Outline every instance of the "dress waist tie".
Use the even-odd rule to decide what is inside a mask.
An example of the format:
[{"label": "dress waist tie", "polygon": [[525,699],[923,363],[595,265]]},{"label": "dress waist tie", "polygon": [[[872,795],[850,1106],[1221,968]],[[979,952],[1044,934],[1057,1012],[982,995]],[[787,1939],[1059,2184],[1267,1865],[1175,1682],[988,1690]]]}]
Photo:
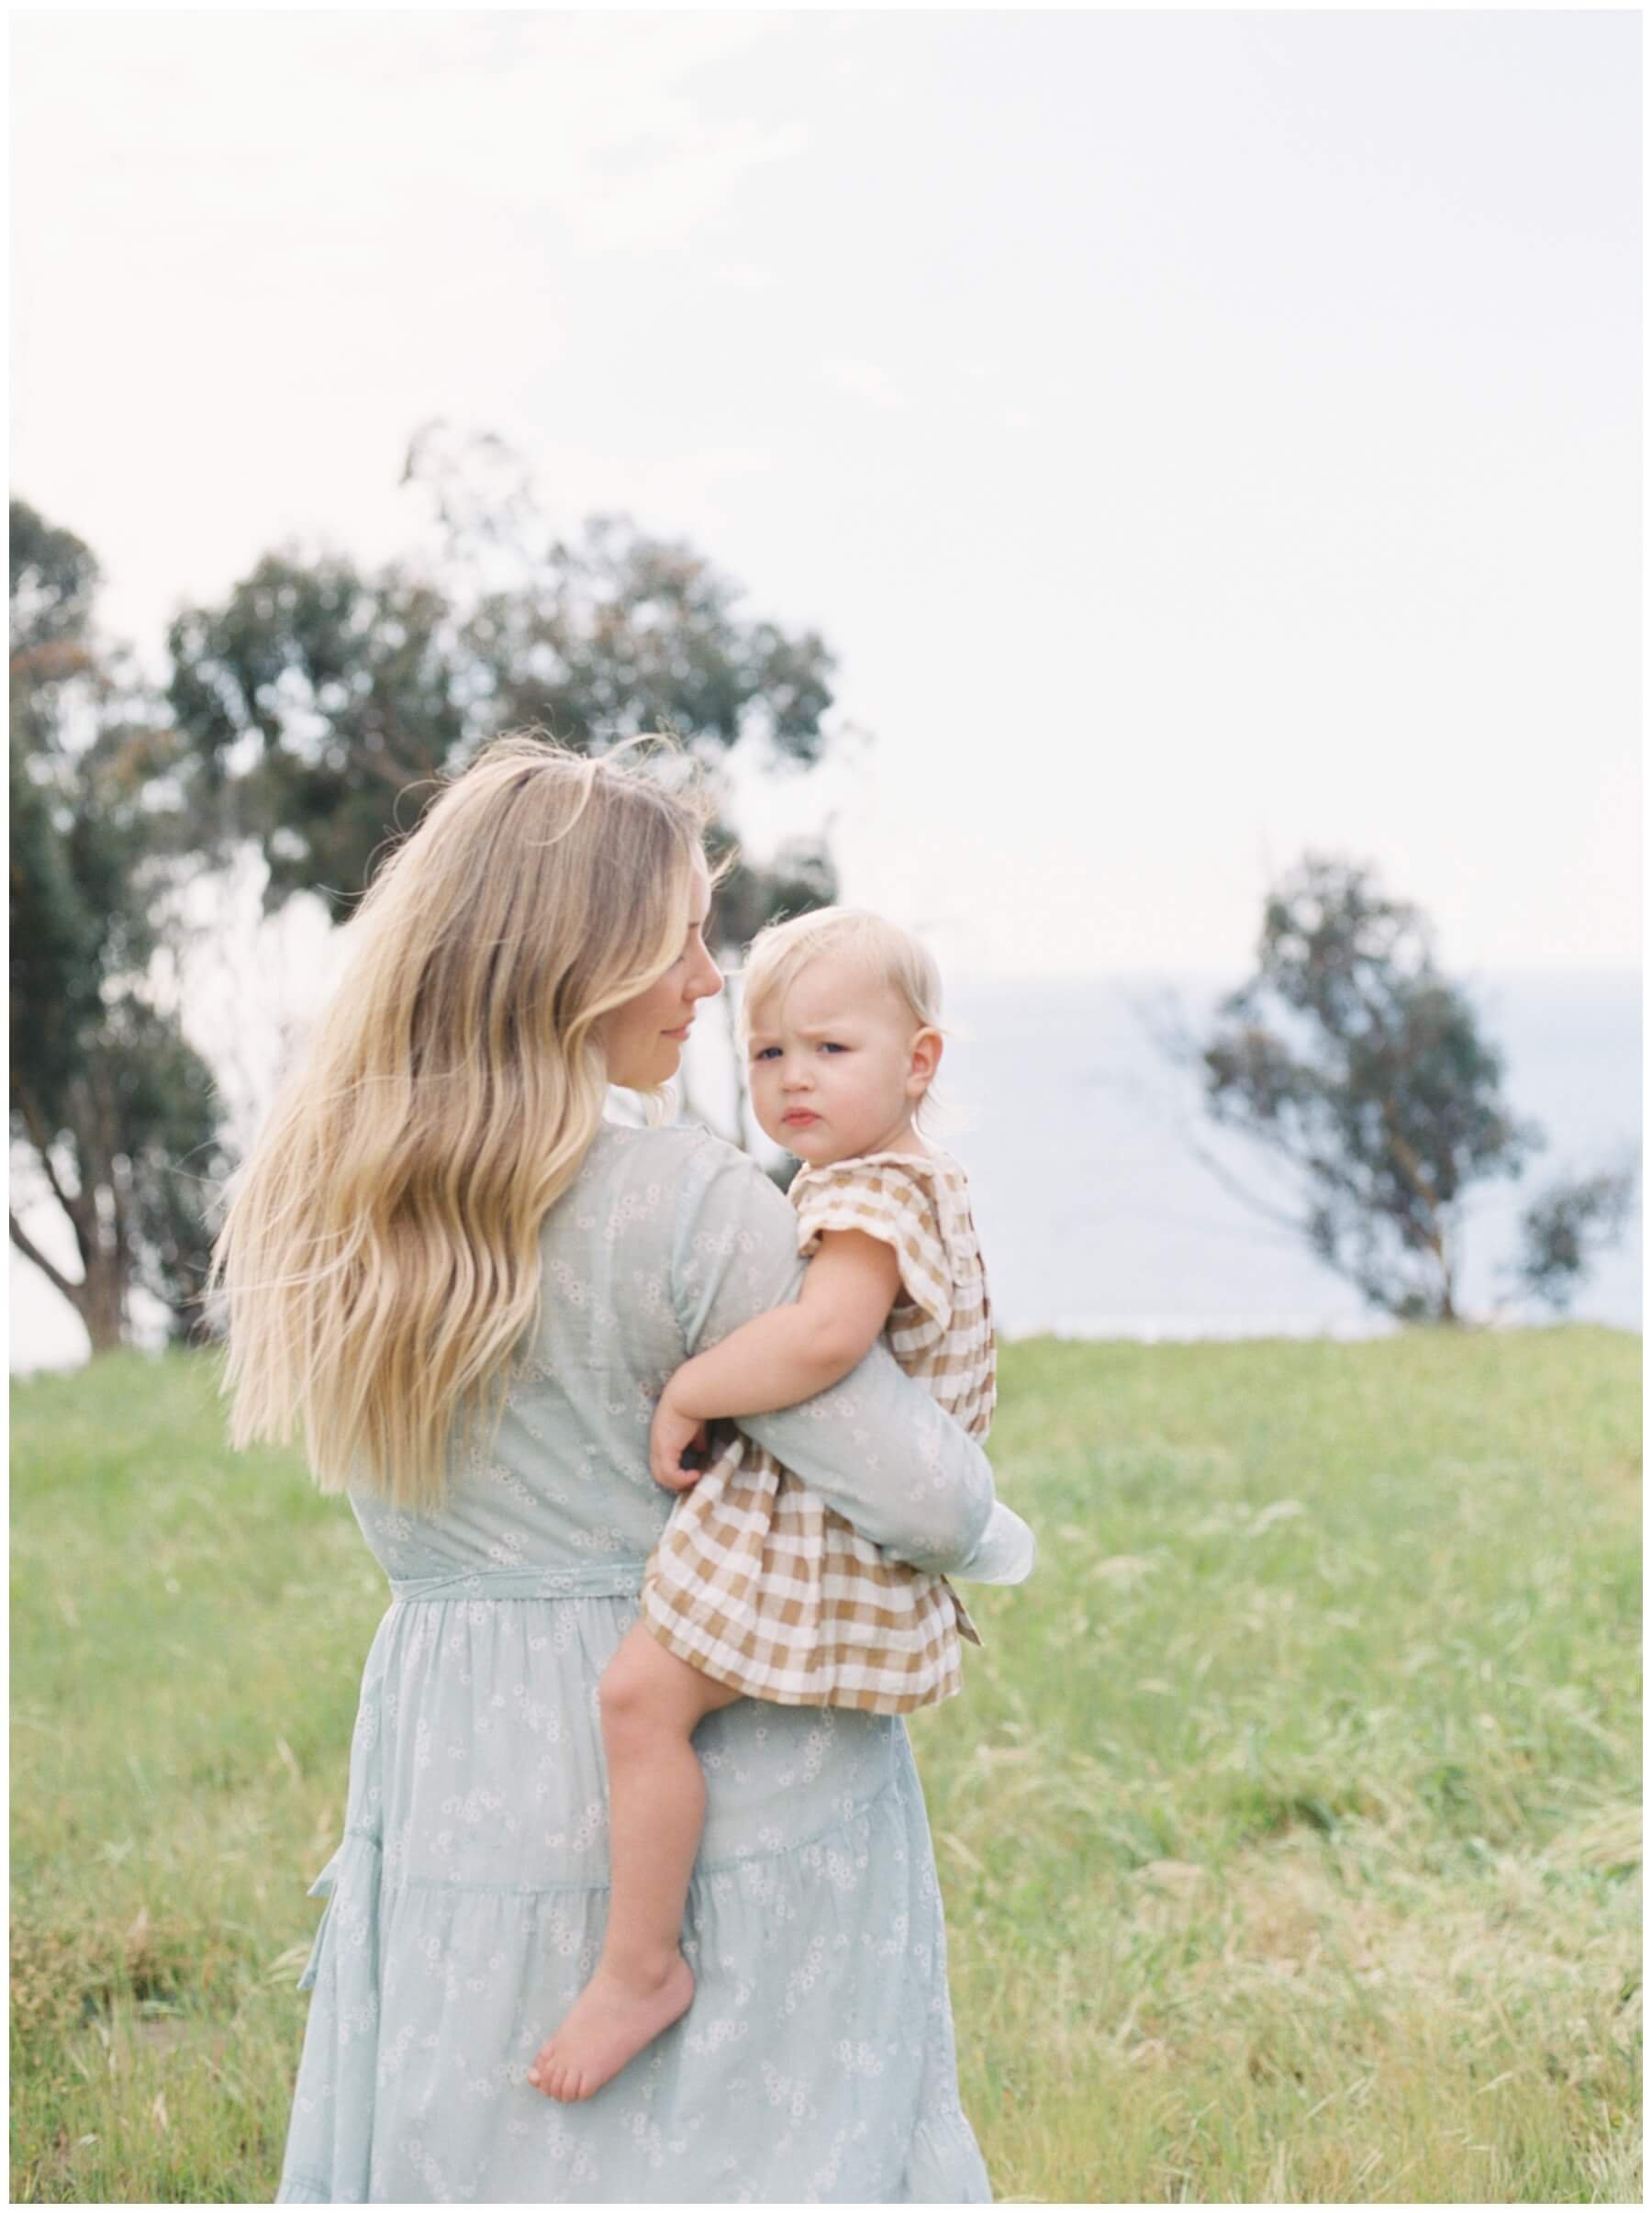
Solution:
[{"label": "dress waist tie", "polygon": [[640,1560],[589,1564],[567,1568],[532,1567],[477,1570],[410,1579],[389,1579],[390,1593],[395,1603],[511,1599],[553,1600],[594,1597],[634,1597],[641,1592],[644,1563]]}]

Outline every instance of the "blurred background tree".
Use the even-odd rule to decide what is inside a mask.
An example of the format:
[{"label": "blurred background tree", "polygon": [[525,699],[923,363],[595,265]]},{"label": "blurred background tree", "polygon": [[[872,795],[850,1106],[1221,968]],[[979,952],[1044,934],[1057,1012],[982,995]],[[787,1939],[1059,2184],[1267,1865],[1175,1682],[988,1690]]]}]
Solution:
[{"label": "blurred background tree", "polygon": [[[558,537],[539,507],[524,465],[498,438],[453,436],[438,421],[412,439],[403,479],[429,501],[438,549],[428,562],[364,570],[344,556],[269,553],[219,605],[184,611],[170,631],[171,710],[196,760],[194,809],[203,845],[221,862],[251,844],[267,864],[266,907],[311,890],[346,917],[386,843],[414,827],[436,784],[497,732],[536,725],[578,751],[598,753],[640,732],[670,731],[709,768],[720,803],[714,849],[733,848],[731,757],[777,775],[814,766],[826,747],[833,659],[820,636],[742,614],[743,591],[687,543],[649,536],[625,517],[593,517],[572,543]],[[793,842],[765,868],[741,858],[720,886],[713,918],[713,948],[724,960],[775,915],[830,902],[837,885],[824,838]]]},{"label": "blurred background tree", "polygon": [[[13,1213],[12,1241],[76,1307],[97,1350],[128,1333],[135,1288],[160,1299],[176,1333],[198,1328],[210,1197],[229,1168],[221,1100],[174,1013],[184,886],[256,857],[267,911],[314,892],[336,920],[352,911],[380,850],[414,825],[436,787],[496,731],[534,723],[587,753],[647,730],[668,729],[708,766],[722,811],[710,840],[719,857],[735,846],[735,763],[766,776],[806,770],[825,754],[833,660],[820,636],[744,615],[742,590],[691,547],[599,516],[570,544],[551,530],[519,460],[497,439],[452,437],[437,423],[411,441],[405,477],[429,503],[435,552],[371,570],[337,553],[270,552],[217,606],[185,609],[171,627],[171,679],[158,696],[94,628],[97,564],[86,545],[18,500],[11,505],[12,1133],[24,1198],[54,1202],[73,1234],[78,1280]],[[1457,1321],[1466,1198],[1487,1179],[1518,1178],[1545,1140],[1503,1098],[1503,1061],[1461,989],[1439,974],[1424,916],[1380,891],[1370,870],[1311,854],[1267,895],[1255,975],[1222,1001],[1208,1035],[1166,1031],[1216,1121],[1265,1147],[1293,1189],[1289,1211],[1267,1207],[1378,1309],[1404,1320]],[[1634,1162],[1552,1183],[1527,1209],[1506,1279],[1515,1295],[1564,1310],[1597,1253],[1624,1227],[1638,1177]],[[819,835],[783,845],[764,866],[741,861],[720,886],[711,939],[725,963],[769,920],[836,897],[832,855]],[[741,1106],[729,1134],[748,1142]]]},{"label": "blurred background tree", "polygon": [[[1416,906],[1383,895],[1370,868],[1311,853],[1267,894],[1255,975],[1221,1002],[1213,1029],[1200,1040],[1181,1025],[1160,1030],[1171,1055],[1198,1072],[1212,1120],[1248,1136],[1283,1166],[1298,1203],[1285,1213],[1240,1192],[1307,1241],[1320,1260],[1354,1283],[1370,1306],[1403,1321],[1457,1323],[1465,1200],[1486,1179],[1517,1179],[1546,1139],[1535,1123],[1518,1122],[1502,1091],[1504,1063],[1462,989],[1438,972],[1429,923]],[[1637,1170],[1632,1163],[1552,1185],[1522,1218],[1522,1253],[1511,1274],[1516,1290],[1563,1309],[1603,1244],[1622,1232],[1632,1203]]]},{"label": "blurred background tree", "polygon": [[[229,1167],[222,1098],[173,1011],[179,962],[191,937],[182,893],[253,855],[262,864],[264,911],[315,892],[336,921],[352,912],[381,849],[414,826],[442,777],[500,730],[536,724],[581,752],[599,752],[636,732],[667,729],[708,767],[720,805],[713,851],[737,854],[731,760],[768,775],[809,768],[824,754],[833,660],[820,636],[746,615],[742,590],[687,543],[650,536],[624,517],[594,517],[571,544],[551,530],[518,458],[497,438],[454,436],[434,422],[410,443],[405,479],[427,501],[435,533],[430,557],[370,568],[338,552],[271,551],[217,604],[182,611],[169,632],[170,678],[158,695],[94,625],[98,564],[85,543],[20,500],[11,502],[12,1132],[19,1207],[10,1213],[11,1242],[75,1307],[97,1352],[130,1335],[135,1289],[161,1301],[173,1335],[197,1332],[212,1205]],[[719,889],[711,938],[724,963],[769,919],[832,900],[837,882],[824,837],[785,844],[767,867],[738,857]],[[34,1210],[50,1202],[72,1231],[80,1273],[60,1260]]]},{"label": "blurred background tree", "polygon": [[1552,1184],[1528,1205],[1521,1217],[1521,1246],[1515,1261],[1503,1271],[1516,1295],[1535,1299],[1558,1312],[1566,1311],[1595,1257],[1620,1238],[1632,1217],[1638,1176],[1638,1162],[1630,1158],[1607,1168]]},{"label": "blurred background tree", "polygon": [[10,507],[11,1133],[17,1190],[55,1204],[72,1233],[81,1273],[58,1266],[12,1209],[10,1240],[76,1309],[96,1353],[129,1334],[131,1291],[141,1287],[163,1304],[172,1335],[191,1336],[202,1325],[197,1301],[210,1244],[206,1201],[228,1168],[211,1074],[165,1004],[162,982],[170,935],[168,891],[192,848],[178,740],[116,651],[98,639],[92,620],[99,572],[89,548],[17,499]]}]

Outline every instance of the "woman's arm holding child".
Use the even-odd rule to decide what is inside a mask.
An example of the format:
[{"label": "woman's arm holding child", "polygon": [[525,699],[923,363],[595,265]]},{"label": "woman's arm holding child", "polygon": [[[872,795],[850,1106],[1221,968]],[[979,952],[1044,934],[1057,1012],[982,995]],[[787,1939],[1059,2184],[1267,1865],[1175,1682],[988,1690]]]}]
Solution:
[{"label": "woman's arm holding child", "polygon": [[880,1335],[900,1287],[899,1255],[890,1244],[856,1229],[823,1232],[819,1249],[809,1264],[797,1302],[760,1314],[676,1369],[660,1400],[651,1432],[651,1467],[656,1481],[673,1492],[689,1486],[698,1471],[681,1467],[681,1455],[709,1420],[774,1412],[803,1402],[842,1380],[856,1366]]}]

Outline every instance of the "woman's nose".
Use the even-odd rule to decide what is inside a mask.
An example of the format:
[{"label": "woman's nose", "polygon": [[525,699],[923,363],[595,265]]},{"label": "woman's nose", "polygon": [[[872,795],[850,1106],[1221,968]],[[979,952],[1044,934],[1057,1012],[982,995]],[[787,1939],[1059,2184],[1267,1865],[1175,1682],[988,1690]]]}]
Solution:
[{"label": "woman's nose", "polygon": [[723,989],[723,976],[708,953],[700,972],[689,988],[689,996],[695,1000],[716,995]]}]

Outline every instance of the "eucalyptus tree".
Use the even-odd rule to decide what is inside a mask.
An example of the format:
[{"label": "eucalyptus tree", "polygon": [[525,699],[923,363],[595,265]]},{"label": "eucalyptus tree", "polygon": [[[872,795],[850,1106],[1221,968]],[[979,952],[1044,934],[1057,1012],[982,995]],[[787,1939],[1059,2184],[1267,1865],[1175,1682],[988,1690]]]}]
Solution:
[{"label": "eucalyptus tree", "polygon": [[[1354,1283],[1370,1306],[1405,1321],[1458,1322],[1466,1202],[1472,1190],[1493,1179],[1518,1179],[1546,1140],[1538,1125],[1517,1116],[1503,1090],[1505,1062],[1462,988],[1439,971],[1428,921],[1414,905],[1385,896],[1369,868],[1310,854],[1267,895],[1254,975],[1223,1000],[1207,1036],[1178,1039],[1181,1056],[1199,1071],[1207,1110],[1217,1123],[1243,1133],[1282,1166],[1296,1202],[1275,1216],[1300,1234],[1322,1261]],[[1525,1213],[1521,1254],[1510,1271],[1515,1289],[1561,1308],[1569,1301],[1596,1253],[1626,1222],[1638,1171],[1630,1163],[1552,1185]]]},{"label": "eucalyptus tree", "polygon": [[[415,823],[441,776],[459,767],[490,734],[535,726],[579,751],[597,753],[645,731],[669,731],[712,771],[723,811],[713,840],[720,852],[734,846],[732,758],[780,776],[812,766],[827,750],[833,658],[820,635],[746,613],[743,589],[686,541],[653,535],[624,516],[593,516],[571,541],[551,528],[516,457],[496,438],[453,442],[433,423],[411,441],[405,480],[428,497],[436,522],[434,550],[422,558],[367,567],[343,555],[271,551],[218,604],[184,609],[170,630],[170,709],[198,760],[195,805],[202,836],[223,857],[237,845],[256,847],[267,865],[266,904],[274,908],[299,889],[318,892],[343,917],[366,886],[376,854]],[[824,837],[798,839],[767,868],[737,858],[721,884],[713,919],[716,947],[725,956],[774,915],[830,900],[836,882]]]},{"label": "eucalyptus tree", "polygon": [[10,1242],[76,1309],[95,1353],[117,1345],[130,1329],[132,1290],[144,1288],[167,1308],[174,1335],[195,1335],[202,1323],[197,1301],[209,1246],[208,1194],[227,1168],[213,1077],[157,988],[156,967],[167,945],[167,892],[190,845],[178,743],[94,624],[98,565],[85,543],[17,499],[10,509],[11,1138],[17,1190],[56,1208],[72,1236],[80,1273],[45,1248],[54,1241],[9,1211]]}]

